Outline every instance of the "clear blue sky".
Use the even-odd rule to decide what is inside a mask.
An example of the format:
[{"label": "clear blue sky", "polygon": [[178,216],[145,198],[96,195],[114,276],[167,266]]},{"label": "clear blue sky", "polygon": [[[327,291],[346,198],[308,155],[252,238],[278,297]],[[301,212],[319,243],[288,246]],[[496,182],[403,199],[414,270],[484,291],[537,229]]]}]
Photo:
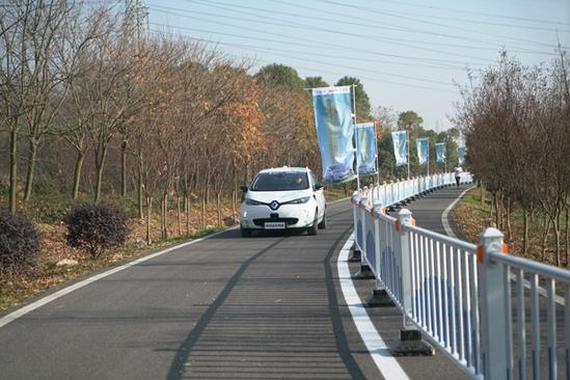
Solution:
[{"label": "clear blue sky", "polygon": [[451,125],[447,118],[454,115],[454,103],[460,98],[455,83],[463,85],[468,83],[466,68],[470,68],[476,77],[478,70],[496,61],[500,49],[505,48],[527,65],[554,59],[557,37],[570,52],[570,0],[431,0],[202,0],[145,0],[149,10],[150,29],[174,32],[193,38],[212,41],[229,56],[250,59],[255,63],[252,73],[265,64],[279,63],[295,67],[301,76],[321,76],[331,84],[346,74],[361,79],[374,107],[381,105],[393,108],[397,111],[414,110],[424,118],[424,127],[429,129],[446,128]]}]

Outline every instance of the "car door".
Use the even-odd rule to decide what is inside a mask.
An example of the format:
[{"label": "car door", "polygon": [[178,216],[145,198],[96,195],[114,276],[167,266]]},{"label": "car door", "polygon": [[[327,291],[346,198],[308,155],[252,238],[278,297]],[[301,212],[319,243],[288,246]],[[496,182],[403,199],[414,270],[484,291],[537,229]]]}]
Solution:
[{"label": "car door", "polygon": [[[318,207],[319,213],[318,217],[320,221],[325,212],[326,206],[326,204],[324,195],[324,191],[322,188],[318,190],[314,190],[315,199],[316,199]],[[313,190],[317,182],[312,172],[309,172],[312,183]]]}]

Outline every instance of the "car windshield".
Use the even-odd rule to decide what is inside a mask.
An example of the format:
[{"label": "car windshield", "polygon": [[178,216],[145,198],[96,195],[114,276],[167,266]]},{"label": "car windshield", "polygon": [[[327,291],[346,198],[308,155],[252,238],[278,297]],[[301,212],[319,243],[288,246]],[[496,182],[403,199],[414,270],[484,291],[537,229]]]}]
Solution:
[{"label": "car windshield", "polygon": [[250,190],[255,191],[277,191],[300,190],[309,188],[309,183],[307,174],[304,172],[267,172],[258,174],[251,185]]}]

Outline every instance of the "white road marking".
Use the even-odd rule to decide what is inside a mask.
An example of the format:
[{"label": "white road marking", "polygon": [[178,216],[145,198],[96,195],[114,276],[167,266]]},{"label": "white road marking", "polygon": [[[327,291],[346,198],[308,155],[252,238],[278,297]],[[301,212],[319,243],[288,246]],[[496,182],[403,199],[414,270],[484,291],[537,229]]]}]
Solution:
[{"label": "white road marking", "polygon": [[[471,187],[462,192],[457,199],[448,206],[443,212],[441,217],[441,221],[444,229],[447,235],[454,238],[458,239],[458,238],[450,226],[449,219],[449,213],[455,206],[463,197],[466,193],[476,186],[471,186]],[[563,297],[556,295],[555,298],[555,302],[561,305],[565,305],[565,301]],[[545,288],[539,286],[537,290],[539,294],[546,297],[547,293]],[[524,288],[531,289],[531,284],[527,279],[523,279]],[[516,282],[516,276],[511,273],[511,281]]]},{"label": "white road marking", "polygon": [[461,193],[443,212],[441,216],[441,221],[444,229],[447,235],[454,238],[459,239],[453,231],[450,225],[448,216],[450,211],[454,208],[457,203],[463,198],[466,193],[475,187],[476,186],[471,186]]},{"label": "white road marking", "polygon": [[338,256],[337,265],[338,274],[342,292],[346,303],[349,309],[355,325],[373,360],[383,377],[388,380],[392,379],[401,380],[409,379],[397,360],[392,356],[388,347],[376,329],[369,317],[354,286],[347,261],[349,253],[353,244],[353,237],[351,236],[345,243]]},{"label": "white road marking", "polygon": [[183,243],[155,253],[135,260],[104,272],[93,276],[57,291],[17,310],[0,318],[0,328],[27,314],[36,309],[92,283],[133,266],[147,261],[164,254],[183,247],[197,243],[221,234],[227,231],[239,228],[237,227],[234,227],[206,236],[202,238]]}]

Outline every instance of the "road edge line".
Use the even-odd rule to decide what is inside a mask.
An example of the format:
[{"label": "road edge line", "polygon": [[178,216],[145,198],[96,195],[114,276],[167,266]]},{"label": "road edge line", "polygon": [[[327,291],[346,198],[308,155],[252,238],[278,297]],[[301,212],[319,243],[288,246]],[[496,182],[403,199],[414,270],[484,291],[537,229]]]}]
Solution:
[{"label": "road edge line", "polygon": [[342,248],[337,259],[337,271],[341,289],[346,304],[350,312],[354,324],[371,357],[379,371],[386,380],[404,380],[409,378],[389,349],[372,322],[354,286],[347,260],[354,240],[352,233]]},{"label": "road edge line", "polygon": [[188,246],[208,239],[238,228],[239,227],[235,226],[224,230],[214,233],[198,239],[179,244],[143,257],[134,260],[122,265],[94,275],[39,299],[8,314],[0,318],[0,328],[1,328],[23,316],[49,303],[88,285],[101,279],[157,257],[174,250]]},{"label": "road edge line", "polygon": [[441,222],[443,226],[445,233],[449,236],[453,238],[458,239],[457,235],[453,231],[449,222],[449,213],[455,206],[465,195],[469,191],[477,186],[473,185],[465,190],[446,208],[443,212],[441,216]]}]

